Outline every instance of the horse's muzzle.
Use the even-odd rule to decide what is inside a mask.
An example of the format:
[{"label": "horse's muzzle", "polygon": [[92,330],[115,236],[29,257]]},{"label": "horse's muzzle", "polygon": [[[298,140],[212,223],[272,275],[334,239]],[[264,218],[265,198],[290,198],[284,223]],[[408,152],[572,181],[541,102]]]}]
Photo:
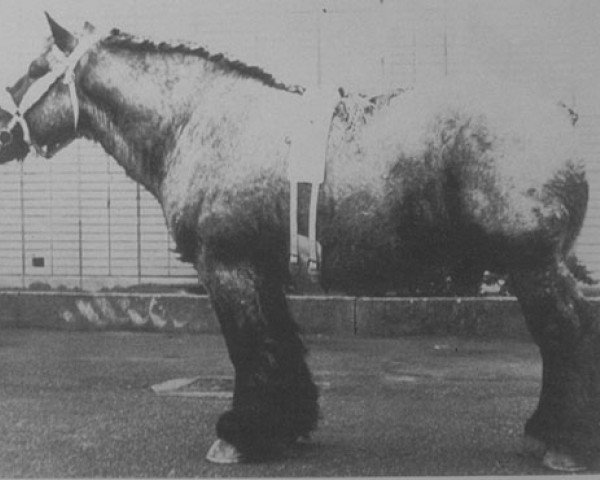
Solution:
[{"label": "horse's muzzle", "polygon": [[19,125],[15,125],[12,130],[5,127],[0,129],[0,165],[16,159],[23,160],[28,154],[30,149],[28,144],[23,139],[21,130]]},{"label": "horse's muzzle", "polygon": [[13,141],[13,135],[9,130],[3,129],[5,130],[0,130],[0,148],[3,147],[10,145]]}]

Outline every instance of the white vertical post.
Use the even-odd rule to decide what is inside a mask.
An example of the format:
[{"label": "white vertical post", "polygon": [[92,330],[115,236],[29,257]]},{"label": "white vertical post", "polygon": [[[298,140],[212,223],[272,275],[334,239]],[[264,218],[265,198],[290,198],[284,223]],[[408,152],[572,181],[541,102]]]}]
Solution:
[{"label": "white vertical post", "polygon": [[25,277],[26,273],[26,265],[25,224],[25,209],[24,186],[24,161],[20,161],[20,206],[21,228],[21,258],[22,262],[21,283],[24,289],[26,285]]},{"label": "white vertical post", "polygon": [[54,225],[54,201],[53,162],[49,162],[49,174],[47,179],[50,198],[50,229],[49,227],[50,235],[50,275],[53,279],[54,275],[54,234],[55,230]]},{"label": "white vertical post", "polygon": [[141,258],[142,254],[141,241],[141,187],[139,183],[136,183],[136,216],[137,220],[136,227],[137,254],[137,270],[138,284],[141,284],[142,270]]},{"label": "white vertical post", "polygon": [[105,155],[106,162],[107,180],[107,199],[106,203],[107,209],[107,220],[108,224],[107,229],[108,255],[108,277],[112,276],[112,251],[111,238],[112,234],[111,229],[111,171],[110,164],[111,160],[109,156]]},{"label": "white vertical post", "polygon": [[380,60],[380,72],[381,76],[380,83],[380,91],[382,92],[387,90],[388,85],[386,67],[386,56],[387,52],[386,43],[386,39],[388,35],[388,26],[387,17],[388,13],[383,0],[379,0],[379,9],[376,18],[379,25],[379,29],[377,33],[378,45],[377,44]]},{"label": "white vertical post", "polygon": [[448,52],[447,37],[447,33],[445,30],[444,35],[444,76],[448,76]]},{"label": "white vertical post", "polygon": [[443,38],[444,68],[444,76],[448,76],[449,71],[448,58],[448,36],[447,32],[448,28],[447,11],[447,7],[445,4],[444,9],[444,34]]},{"label": "white vertical post", "polygon": [[412,87],[416,86],[417,80],[417,41],[415,28],[413,25],[412,36]]},{"label": "white vertical post", "polygon": [[77,194],[78,204],[78,247],[79,269],[79,287],[83,290],[83,253],[82,210],[82,160],[80,142],[78,142],[76,151],[77,157],[77,164],[78,168],[77,173],[77,188],[78,196]]},{"label": "white vertical post", "polygon": [[317,79],[317,86],[321,87],[322,83],[322,47],[321,18],[323,11],[323,6],[321,0],[317,0],[314,4],[314,9],[316,18],[315,21],[316,25],[317,41],[316,59]]}]

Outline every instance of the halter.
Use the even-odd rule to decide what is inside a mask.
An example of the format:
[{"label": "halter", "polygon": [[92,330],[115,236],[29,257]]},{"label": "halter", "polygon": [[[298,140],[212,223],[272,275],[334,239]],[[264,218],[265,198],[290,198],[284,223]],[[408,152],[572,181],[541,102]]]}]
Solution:
[{"label": "halter", "polygon": [[77,45],[68,57],[62,51],[54,47],[59,54],[60,62],[60,68],[45,75],[31,85],[24,95],[18,106],[10,92],[0,89],[0,108],[12,113],[12,118],[5,128],[0,131],[0,136],[8,133],[10,137],[3,145],[12,142],[12,130],[18,123],[21,127],[23,132],[23,140],[29,147],[33,147],[38,154],[46,158],[50,156],[46,150],[32,140],[30,129],[24,117],[25,113],[36,104],[57,80],[63,76],[62,82],[68,86],[73,113],[74,132],[78,126],[80,110],[75,83],[75,69],[81,59],[95,43],[99,41],[101,37],[97,35],[91,35],[80,39]]}]

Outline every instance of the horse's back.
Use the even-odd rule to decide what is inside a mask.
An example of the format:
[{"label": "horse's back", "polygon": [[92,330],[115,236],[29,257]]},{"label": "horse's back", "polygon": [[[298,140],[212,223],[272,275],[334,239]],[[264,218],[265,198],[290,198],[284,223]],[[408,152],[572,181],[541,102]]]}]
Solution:
[{"label": "horse's back", "polygon": [[413,89],[392,99],[389,106],[375,113],[356,134],[343,136],[328,168],[328,191],[335,205],[334,218],[323,227],[325,246],[329,248],[334,269],[350,276],[354,264],[357,276],[369,269],[384,282],[401,272],[410,270],[410,264],[456,264],[466,255],[485,257],[491,266],[523,261],[524,245],[532,250],[527,256],[568,250],[580,229],[587,202],[587,189],[570,119],[565,109],[528,93],[490,87],[480,88],[462,83]]},{"label": "horse's back", "polygon": [[[573,207],[570,196],[578,198],[586,187],[583,175],[584,163],[578,149],[576,134],[567,111],[556,103],[541,99],[530,92],[516,89],[508,91],[492,83],[487,85],[452,84],[408,92],[393,100],[392,107],[382,113],[370,130],[373,140],[380,136],[379,145],[396,143],[398,151],[394,162],[402,163],[409,159],[419,159],[445,178],[444,182],[452,188],[460,207],[461,220],[478,224],[486,233],[513,235],[546,227],[548,217],[565,216],[567,210]],[[562,182],[568,191],[556,192]]]}]

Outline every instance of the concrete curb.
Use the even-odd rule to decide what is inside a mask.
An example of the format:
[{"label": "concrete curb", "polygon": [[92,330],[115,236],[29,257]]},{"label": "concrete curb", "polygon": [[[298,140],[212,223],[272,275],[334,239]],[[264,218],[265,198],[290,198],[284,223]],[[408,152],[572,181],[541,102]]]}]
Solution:
[{"label": "concrete curb", "polygon": [[[413,335],[447,335],[525,339],[530,339],[517,300],[509,297],[442,298],[374,298],[331,296],[289,296],[290,308],[303,333],[371,337],[393,337]],[[125,330],[200,333],[220,333],[220,328],[207,296],[178,293],[115,293],[3,291],[0,295],[0,327],[27,327],[74,330]],[[589,300],[596,314],[600,314],[600,299],[595,298]]]}]

